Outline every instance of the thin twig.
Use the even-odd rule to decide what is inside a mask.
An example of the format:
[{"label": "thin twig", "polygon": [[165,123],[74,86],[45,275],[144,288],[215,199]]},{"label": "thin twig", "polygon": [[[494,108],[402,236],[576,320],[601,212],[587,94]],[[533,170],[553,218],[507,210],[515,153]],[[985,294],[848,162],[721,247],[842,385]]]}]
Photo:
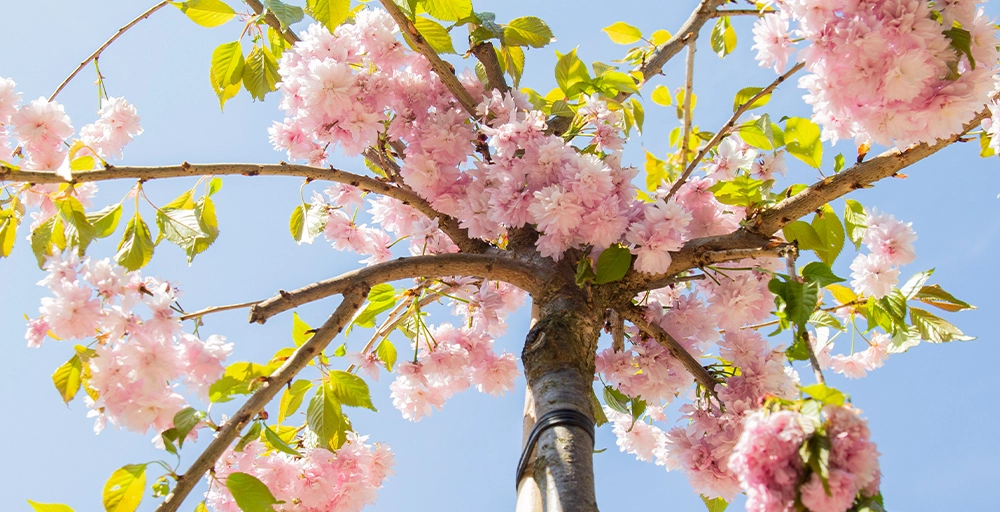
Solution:
[{"label": "thin twig", "polygon": [[180,316],[178,320],[185,321],[191,319],[202,317],[209,314],[251,307],[259,303],[261,301],[250,301],[252,302],[247,302],[235,304],[210,307],[191,313]]},{"label": "thin twig", "polygon": [[470,115],[475,117],[478,102],[473,99],[471,95],[460,82],[455,74],[452,66],[443,60],[418,31],[413,22],[409,20],[397,4],[392,0],[379,0],[383,7],[390,15],[399,27],[402,33],[406,35],[412,43],[415,49],[425,57],[442,82],[452,93],[459,102]]},{"label": "thin twig", "polygon": [[250,423],[279,392],[315,357],[320,354],[343,329],[363,303],[368,291],[368,287],[360,286],[345,291],[343,300],[336,310],[308,341],[296,349],[289,359],[266,380],[220,430],[212,441],[190,467],[187,472],[177,478],[177,484],[161,505],[157,508],[157,512],[176,512],[184,500],[197,485],[205,473],[215,466],[217,461],[240,435],[243,427]]},{"label": "thin twig", "polygon": [[163,0],[146,11],[121,28],[95,51],[75,68],[72,73],[63,80],[47,100],[51,102],[76,75],[86,66],[91,62],[98,58],[104,50],[108,48],[111,44],[132,27],[150,16],[157,11],[171,2],[171,0]]},{"label": "thin twig", "polygon": [[692,121],[692,111],[693,81],[697,34],[689,40],[686,67],[683,130],[683,134],[681,142],[681,168],[686,168],[688,159],[689,143]]},{"label": "thin twig", "polygon": [[394,198],[414,208],[430,218],[439,220],[439,226],[462,251],[480,253],[490,246],[481,240],[469,238],[466,229],[460,227],[457,220],[439,212],[427,201],[408,188],[372,178],[329,167],[325,168],[283,163],[277,164],[222,163],[216,164],[191,164],[186,162],[177,166],[110,166],[101,170],[75,172],[68,181],[54,172],[17,170],[0,164],[0,182],[11,181],[39,184],[50,183],[76,183],[106,181],[117,179],[137,179],[144,181],[167,178],[220,175],[241,175],[250,177],[263,175],[300,177],[312,180],[334,181],[357,187],[362,190]]},{"label": "thin twig", "polygon": [[293,291],[282,291],[252,307],[250,317],[251,322],[263,323],[275,315],[302,305],[334,295],[362,283],[371,285],[405,279],[423,277],[468,276],[507,282],[531,293],[537,293],[552,275],[551,271],[501,256],[455,253],[399,258],[345,273],[335,278],[317,282]]},{"label": "thin twig", "polygon": [[713,12],[712,17],[715,18],[719,18],[731,16],[761,16],[776,12],[775,10],[771,9],[758,10],[756,9],[730,9],[728,10],[720,9]]},{"label": "thin twig", "polygon": [[715,387],[718,383],[708,372],[680,343],[658,324],[648,322],[645,318],[644,311],[637,306],[632,305],[617,309],[620,315],[634,324],[653,338],[668,350],[675,359],[679,360],[682,364],[695,379],[700,384],[711,394],[717,398],[715,391]]},{"label": "thin twig", "polygon": [[778,86],[804,67],[804,63],[799,63],[780,76],[740,106],[725,124],[698,153],[692,162],[686,166],[681,176],[674,182],[665,199],[669,200],[688,179],[697,166],[712,149],[721,142],[724,137],[734,128],[737,121],[756,101],[770,93]]}]

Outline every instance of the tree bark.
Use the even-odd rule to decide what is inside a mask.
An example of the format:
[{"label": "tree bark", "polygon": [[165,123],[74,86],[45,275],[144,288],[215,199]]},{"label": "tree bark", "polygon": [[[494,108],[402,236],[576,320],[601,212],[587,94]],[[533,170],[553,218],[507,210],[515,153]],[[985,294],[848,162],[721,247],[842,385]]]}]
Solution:
[{"label": "tree bark", "polygon": [[[593,419],[591,395],[595,368],[595,356],[603,315],[589,300],[585,292],[571,285],[538,303],[539,320],[529,332],[522,355],[528,386],[525,418],[531,418],[531,424],[526,421],[527,431],[536,419],[556,409],[573,409]],[[536,445],[534,458],[518,485],[518,512],[597,512],[593,470],[593,443],[589,433],[577,426],[559,425],[543,431]]]}]

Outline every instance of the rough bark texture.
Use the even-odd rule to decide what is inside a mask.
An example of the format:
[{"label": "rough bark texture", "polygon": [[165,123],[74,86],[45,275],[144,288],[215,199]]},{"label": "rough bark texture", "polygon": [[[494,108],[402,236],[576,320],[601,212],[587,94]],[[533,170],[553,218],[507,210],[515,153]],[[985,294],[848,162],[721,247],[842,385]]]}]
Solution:
[{"label": "rough bark texture", "polygon": [[[593,419],[591,399],[596,350],[603,314],[588,300],[584,290],[567,287],[539,304],[540,314],[539,320],[529,333],[522,356],[533,408],[527,416],[539,417],[553,410],[566,408],[574,409]],[[549,512],[585,512],[597,510],[593,470],[593,443],[587,432],[575,426],[556,426],[545,431],[537,442],[534,462],[527,468],[540,492],[541,511]],[[519,482],[518,488],[531,487],[526,478]],[[525,496],[524,501],[536,501],[532,496]],[[534,507],[521,509],[520,504],[518,510],[538,510]]]}]

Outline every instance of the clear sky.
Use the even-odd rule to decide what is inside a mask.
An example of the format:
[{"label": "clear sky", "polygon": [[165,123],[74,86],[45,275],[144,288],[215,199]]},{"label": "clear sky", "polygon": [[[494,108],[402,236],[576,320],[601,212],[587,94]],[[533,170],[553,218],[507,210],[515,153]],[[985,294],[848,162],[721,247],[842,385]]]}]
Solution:
[{"label": "clear sky", "polygon": [[[997,159],[981,160],[975,142],[949,149],[905,171],[909,178],[888,180],[853,197],[915,223],[918,261],[903,269],[903,276],[934,267],[933,280],[980,309],[948,318],[979,340],[945,345],[922,344],[858,382],[831,375],[830,382],[849,393],[868,418],[880,451],[886,504],[893,511],[994,509],[1000,467],[994,462],[1000,446],[994,365],[1000,356],[993,323],[1000,313],[995,255],[1000,251],[1000,171]],[[5,448],[9,462],[0,466],[0,510],[28,510],[25,499],[72,504],[78,512],[100,510],[100,492],[108,476],[120,465],[170,457],[152,447],[149,437],[110,429],[95,437],[82,400],[63,406],[50,380],[51,372],[73,354],[71,344],[49,341],[39,350],[25,348],[23,314],[34,316],[45,290],[33,284],[43,276],[23,238],[10,259],[0,261],[0,346],[4,353],[0,384],[0,402],[7,406]],[[137,104],[146,132],[125,150],[126,162],[140,166],[184,162],[276,162],[284,158],[268,145],[266,128],[280,116],[275,95],[255,105],[244,90],[221,114],[207,78],[211,49],[238,36],[242,27],[234,22],[216,29],[199,28],[169,6],[125,35],[100,58],[108,92]],[[391,404],[386,376],[371,388],[379,414],[358,410],[351,417],[356,429],[392,446],[397,458],[396,475],[388,479],[373,510],[505,511],[513,508],[515,467],[520,447],[524,379],[513,394],[496,399],[470,391],[452,398],[443,409],[415,424],[403,420]],[[288,233],[288,216],[298,201],[298,179],[231,177],[216,198],[222,233],[216,245],[188,266],[180,249],[164,243],[144,272],[178,282],[186,293],[180,302],[189,310],[262,298],[358,267],[356,255],[336,252],[324,243],[298,247]],[[7,3],[6,50],[0,54],[0,76],[15,78],[26,100],[48,95],[78,62],[147,6],[145,2],[110,0],[98,3],[38,0]],[[608,62],[624,54],[599,29],[621,19],[649,33],[657,29],[677,30],[696,0],[595,2],[477,1],[476,11],[495,11],[499,22],[523,15],[541,16],[552,28],[558,41],[543,49],[529,51],[524,84],[544,93],[554,86],[554,50],[567,51],[578,45],[582,60]],[[598,503],[604,511],[636,509],[683,511],[703,509],[682,475],[619,453],[609,426],[598,431],[597,447],[609,449],[595,456]],[[735,53],[722,61],[709,50],[707,29],[700,42],[694,82],[699,99],[694,123],[714,132],[730,115],[733,95],[744,86],[768,84],[775,76],[752,61],[750,20],[735,20],[740,42]],[[209,317],[201,332],[223,334],[237,344],[233,360],[263,360],[290,343],[291,315],[278,316],[264,326],[248,325],[244,310]],[[672,110],[646,103],[646,135],[631,142],[625,161],[641,166],[644,147],[663,157],[668,132],[678,124]],[[77,128],[93,120],[98,101],[90,66],[60,96]],[[783,85],[768,108],[774,117],[809,114],[798,88]],[[497,343],[519,355],[527,325],[526,308],[510,318],[508,334]],[[162,205],[193,184],[193,178],[147,184],[147,193]],[[301,308],[300,315],[317,326],[336,305],[336,298]],[[96,205],[117,202],[131,183],[102,184]],[[656,81],[674,89],[683,83],[678,57]],[[95,258],[114,255],[116,239],[96,242],[89,251]],[[815,182],[816,172],[794,163],[789,177],[797,182]],[[334,157],[334,165],[365,173],[362,161]],[[826,148],[826,163],[839,151],[852,158],[852,143]],[[835,270],[846,276],[852,254],[845,253]],[[987,7],[993,18],[1000,14],[1000,2]],[[187,448],[185,465],[198,454]],[[359,349],[359,335],[348,341]],[[141,510],[153,510],[149,498]]]}]

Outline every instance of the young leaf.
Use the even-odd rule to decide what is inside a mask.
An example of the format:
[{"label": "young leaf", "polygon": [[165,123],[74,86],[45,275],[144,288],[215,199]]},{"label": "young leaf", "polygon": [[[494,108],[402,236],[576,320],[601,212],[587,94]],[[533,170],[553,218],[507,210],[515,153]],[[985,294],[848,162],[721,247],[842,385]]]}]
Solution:
[{"label": "young leaf", "polygon": [[819,126],[809,118],[787,118],[784,133],[784,137],[788,152],[793,156],[813,167],[819,169],[822,164],[822,143],[820,139],[821,133]]},{"label": "young leaf", "polygon": [[370,392],[368,387],[364,380],[356,375],[343,371],[337,370],[333,370],[328,375],[326,384],[328,392],[332,393],[338,402],[345,406],[366,408],[377,412],[371,401]]},{"label": "young leaf", "polygon": [[127,225],[115,256],[117,263],[129,270],[136,270],[143,267],[151,260],[154,249],[154,244],[148,227],[141,217],[138,211],[134,215]]},{"label": "young leaf", "polygon": [[827,404],[837,406],[842,406],[844,403],[846,398],[843,393],[836,389],[828,387],[824,384],[818,383],[808,386],[802,387],[801,390],[815,399]]},{"label": "young leaf", "polygon": [[[157,212],[156,221],[159,231],[158,242],[164,238],[180,247],[186,253],[188,262],[191,263],[194,257],[198,252],[199,240],[208,241],[211,237],[209,233],[205,233],[202,229],[202,225],[195,210],[177,210],[164,208]],[[207,248],[207,244],[200,245]]]},{"label": "young leaf", "polygon": [[115,471],[107,481],[103,490],[102,501],[106,512],[135,512],[142,499],[146,483],[146,464],[129,464]]},{"label": "young leaf", "polygon": [[910,317],[913,324],[917,329],[924,340],[934,343],[941,343],[953,341],[970,341],[976,338],[964,334],[959,328],[929,312],[918,308],[910,308]]},{"label": "young leaf", "polygon": [[568,96],[572,96],[579,92],[575,86],[591,80],[587,66],[578,58],[575,47],[572,51],[560,57],[555,68],[555,75],[557,83],[562,91]]},{"label": "young leaf", "polygon": [[307,380],[297,380],[285,389],[280,400],[279,407],[278,423],[282,422],[287,418],[296,412],[301,405],[305,395],[313,386],[311,382]]},{"label": "young leaf", "polygon": [[813,250],[817,248],[822,248],[822,242],[818,234],[813,226],[803,221],[795,221],[786,225],[783,229],[784,238],[790,242],[797,242],[799,250]]},{"label": "young leaf", "polygon": [[978,309],[976,307],[964,301],[958,299],[941,288],[940,285],[934,284],[935,285],[923,286],[913,298],[927,304],[949,312],[956,312],[964,310]]},{"label": "young leaf", "polygon": [[818,283],[820,287],[825,287],[835,283],[844,282],[845,279],[835,275],[827,264],[820,262],[811,262],[801,269],[801,275],[808,281]]},{"label": "young leaf", "polygon": [[274,512],[273,505],[286,503],[276,499],[266,485],[254,476],[240,472],[233,472],[227,478],[225,484],[239,507],[243,512]]},{"label": "young leaf", "polygon": [[240,41],[220,44],[213,52],[210,69],[210,80],[213,88],[220,101],[220,108],[224,107],[225,103],[239,92],[243,78],[245,66],[245,61]]},{"label": "young leaf", "polygon": [[350,13],[350,0],[306,0],[306,12],[317,21],[325,25],[331,33],[342,23],[347,19]]},{"label": "young leaf", "polygon": [[469,17],[473,13],[471,0],[419,0],[419,4],[432,16],[437,19],[444,21],[457,21]]},{"label": "young leaf", "polygon": [[924,286],[929,278],[934,273],[934,268],[926,271],[915,274],[902,286],[900,287],[900,291],[907,300],[912,300]]},{"label": "young leaf", "polygon": [[503,26],[503,44],[516,47],[521,46],[528,46],[536,48],[544,47],[552,41],[553,33],[547,24],[539,18],[532,16],[526,16],[513,19],[507,24]]},{"label": "young leaf", "polygon": [[619,21],[602,29],[614,43],[618,44],[627,45],[635,43],[642,39],[642,32],[637,28],[626,23]]},{"label": "young leaf", "polygon": [[34,512],[75,512],[72,508],[64,504],[48,504],[36,502],[31,500],[27,500]]},{"label": "young leaf", "polygon": [[316,394],[311,400],[307,410],[307,424],[309,428],[320,440],[322,446],[336,449],[343,441],[343,432],[345,428],[345,420],[339,403],[325,385],[317,388]]},{"label": "young leaf", "polygon": [[668,88],[663,85],[658,85],[652,93],[650,97],[653,102],[659,105],[667,107],[672,105],[672,96]]},{"label": "young leaf", "polygon": [[229,21],[236,16],[235,11],[224,2],[220,0],[190,0],[183,2],[176,2],[172,3],[193,21],[199,25],[210,28],[221,25]]},{"label": "young leaf", "polygon": [[607,385],[604,388],[604,396],[605,402],[611,409],[621,413],[630,415],[631,413],[628,404],[629,398],[619,391]]},{"label": "young leaf", "polygon": [[261,46],[255,45],[246,59],[244,70],[243,83],[244,87],[255,100],[263,101],[265,95],[275,90],[276,84],[280,79],[278,72],[278,64],[273,54],[266,50]]},{"label": "young leaf", "polygon": [[83,369],[82,365],[82,361],[79,356],[75,354],[70,360],[63,364],[53,373],[52,378],[54,384],[61,397],[66,404],[73,399],[80,388],[81,384],[81,377]]},{"label": "young leaf", "polygon": [[741,175],[729,181],[721,181],[712,186],[709,190],[713,192],[717,200],[723,204],[739,206],[748,206],[759,203],[763,200],[761,188],[764,181],[752,178],[747,175]]},{"label": "young leaf", "polygon": [[825,263],[831,267],[843,248],[845,240],[845,235],[844,228],[836,214],[829,205],[824,205],[820,211],[816,214],[812,222],[812,225],[820,240],[821,246],[813,249],[817,256]]},{"label": "young leaf", "polygon": [[269,427],[265,426],[264,429],[264,436],[270,446],[277,450],[293,456],[300,457],[303,455],[297,451],[283,440],[282,438]]},{"label": "young leaf", "polygon": [[419,16],[413,21],[416,29],[432,48],[436,52],[440,54],[454,54],[456,53],[450,33],[440,24],[428,18]]},{"label": "young leaf", "polygon": [[396,305],[395,289],[390,284],[380,284],[371,288],[368,297],[368,305],[356,315],[354,319],[348,328],[348,332],[355,325],[365,328],[371,328],[375,326],[375,320],[377,315],[392,308]]},{"label": "young leaf", "polygon": [[855,200],[845,199],[844,223],[847,236],[855,246],[856,249],[860,249],[863,237],[867,227],[867,216],[861,203]]},{"label": "young leaf", "polygon": [[279,21],[280,28],[285,31],[289,26],[302,20],[304,16],[303,9],[297,6],[285,4],[279,0],[263,0],[267,10],[274,14]]},{"label": "young leaf", "polygon": [[602,252],[598,260],[596,270],[595,284],[603,284],[619,280],[624,277],[631,265],[632,257],[631,253],[629,249],[618,244],[614,244]]},{"label": "young leaf", "polygon": [[[0,257],[9,257],[12,252],[17,236],[16,234],[19,223],[19,218],[12,213],[0,217]],[[2,213],[8,213],[6,211]]]},{"label": "young leaf", "polygon": [[384,363],[387,371],[392,372],[397,359],[397,352],[395,346],[387,338],[382,340],[376,348],[376,357]]},{"label": "young leaf", "polygon": [[94,229],[93,238],[105,238],[114,233],[120,220],[122,211],[122,204],[118,203],[107,207],[97,212],[87,214],[87,219]]},{"label": "young leaf", "polygon": [[300,346],[313,336],[314,333],[312,328],[300,318],[297,312],[293,312],[292,339],[296,346]]},{"label": "young leaf", "polygon": [[708,512],[724,512],[728,506],[728,502],[722,498],[709,498],[702,494],[701,497],[706,506]]},{"label": "young leaf", "polygon": [[718,19],[711,32],[710,40],[712,49],[721,57],[725,57],[735,49],[737,43],[735,30],[731,26],[730,18],[727,15]]},{"label": "young leaf", "polygon": [[[748,102],[754,96],[762,91],[763,87],[746,87],[737,92],[736,96],[735,96],[733,109],[734,113],[742,106]],[[749,110],[764,106],[770,101],[771,94],[765,94],[759,98],[746,108]]]},{"label": "young leaf", "polygon": [[179,447],[182,447],[184,441],[193,429],[207,416],[204,412],[198,411],[190,407],[186,407],[174,415],[173,422],[177,437]]}]

